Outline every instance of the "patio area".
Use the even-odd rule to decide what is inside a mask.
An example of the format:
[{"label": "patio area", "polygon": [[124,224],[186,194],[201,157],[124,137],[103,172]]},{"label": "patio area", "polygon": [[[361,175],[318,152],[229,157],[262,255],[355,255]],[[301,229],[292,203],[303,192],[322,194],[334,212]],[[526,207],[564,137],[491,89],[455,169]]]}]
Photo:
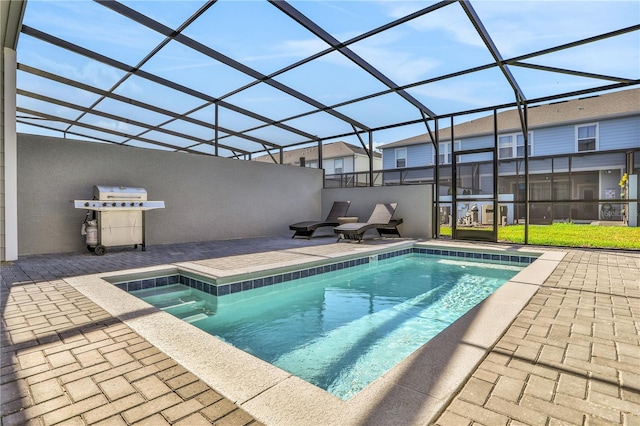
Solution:
[{"label": "patio area", "polygon": [[[245,266],[281,261],[291,252],[313,256],[328,256],[398,244],[396,240],[368,240],[362,244],[336,244],[333,237],[301,240],[282,237],[151,246],[144,252],[118,248],[101,257],[86,253],[25,256],[14,262],[2,263],[2,425],[37,424],[142,424],[219,425],[285,424],[271,420],[278,415],[258,420],[248,412],[258,412],[251,401],[236,401],[226,398],[186,365],[175,360],[127,325],[128,318],[116,318],[65,280],[73,277],[213,259],[231,265],[240,258]],[[421,405],[413,399],[384,401],[350,424],[417,424],[468,425],[475,423],[496,425],[597,424],[640,424],[640,252],[526,247],[528,251],[562,252],[566,254],[493,347],[484,348],[486,355],[461,388],[435,416],[408,408]],[[336,417],[330,423],[301,408],[291,424],[346,424]],[[433,399],[436,389],[424,394],[424,400]],[[499,249],[519,247],[482,244]],[[455,243],[437,240],[437,245]]]}]

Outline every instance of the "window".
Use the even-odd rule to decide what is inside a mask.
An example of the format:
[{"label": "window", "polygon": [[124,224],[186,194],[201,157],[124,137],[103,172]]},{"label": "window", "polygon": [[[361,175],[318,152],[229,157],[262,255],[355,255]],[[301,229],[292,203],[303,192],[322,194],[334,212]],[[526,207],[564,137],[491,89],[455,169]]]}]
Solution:
[{"label": "window", "polygon": [[[524,148],[525,143],[523,134],[510,134],[506,135],[502,135],[498,137],[498,159],[515,158],[523,158],[525,153]],[[532,156],[532,141],[533,137],[532,133],[528,133],[528,155]]]},{"label": "window", "polygon": [[498,141],[498,158],[513,158],[513,138],[512,134],[507,136],[499,136]]},{"label": "window", "polygon": [[407,167],[407,149],[405,148],[398,148],[395,150],[396,168],[403,168]]},{"label": "window", "polygon": [[343,172],[343,159],[341,158],[337,158],[339,159],[334,159],[334,174],[342,174]]},{"label": "window", "polygon": [[[523,134],[519,134],[516,138],[516,156],[521,158],[525,156],[524,149],[525,142],[524,140],[524,136]],[[527,155],[530,156],[532,155],[532,149],[531,151],[532,143],[532,135],[533,134],[529,133]]]},{"label": "window", "polygon": [[[438,164],[452,164],[452,159],[451,142],[442,142],[444,143],[439,143],[438,148]],[[455,141],[455,147],[456,151],[461,151],[461,141]]]},{"label": "window", "polygon": [[598,149],[598,128],[597,124],[591,124],[589,125],[577,126],[576,129],[576,152],[594,151]]},{"label": "window", "polygon": [[439,143],[438,148],[438,164],[450,164],[451,160],[450,143]]}]

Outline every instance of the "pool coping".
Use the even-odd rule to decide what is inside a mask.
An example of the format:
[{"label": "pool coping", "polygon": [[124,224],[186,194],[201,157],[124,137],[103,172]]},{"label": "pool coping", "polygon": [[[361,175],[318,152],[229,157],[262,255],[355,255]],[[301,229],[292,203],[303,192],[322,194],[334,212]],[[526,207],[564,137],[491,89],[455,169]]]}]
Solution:
[{"label": "pool coping", "polygon": [[[184,366],[210,386],[265,424],[290,425],[309,423],[329,425],[382,424],[428,424],[441,412],[524,307],[564,257],[565,252],[532,250],[507,246],[407,240],[377,245],[357,245],[347,254],[342,248],[333,258],[352,258],[416,246],[428,248],[441,247],[480,251],[511,252],[541,255],[537,259],[484,301],[348,401],[344,401],[313,385],[238,349],[182,321],[111,285],[105,285],[105,280],[126,275],[139,276],[169,271],[190,270],[196,273],[216,274],[196,262],[183,262],[152,267],[67,278],[67,282],[112,315],[120,319],[155,346]],[[247,266],[238,271],[243,277],[257,276],[263,270],[279,270],[326,261],[333,256],[323,253],[320,259],[279,263],[254,267]],[[222,271],[224,280],[234,275],[230,271]]]}]

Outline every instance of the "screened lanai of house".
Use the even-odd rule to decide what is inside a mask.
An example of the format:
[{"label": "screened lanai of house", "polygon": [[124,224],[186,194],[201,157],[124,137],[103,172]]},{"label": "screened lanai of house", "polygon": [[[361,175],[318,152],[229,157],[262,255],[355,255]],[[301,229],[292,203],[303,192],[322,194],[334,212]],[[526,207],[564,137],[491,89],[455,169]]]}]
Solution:
[{"label": "screened lanai of house", "polygon": [[[494,111],[515,108],[519,111],[523,133],[527,134],[526,108],[542,103],[619,90],[640,84],[640,3],[627,1],[330,1],[234,0],[184,1],[2,1],[3,47],[15,51],[15,131],[104,143],[249,160],[258,155],[270,155],[275,163],[281,163],[285,149],[317,145],[322,169],[322,144],[343,140],[372,151],[377,145],[428,132],[438,141],[438,129]],[[5,87],[4,96],[13,96]]]},{"label": "screened lanai of house", "polygon": [[7,7],[5,46],[13,45],[17,52],[17,131],[45,133],[110,143],[249,159],[256,154],[273,153],[275,161],[284,148],[343,139],[361,143],[391,141],[436,128],[433,120],[510,106],[523,106],[639,84],[640,15],[637,2],[595,2],[407,1],[219,1],[12,1]]}]

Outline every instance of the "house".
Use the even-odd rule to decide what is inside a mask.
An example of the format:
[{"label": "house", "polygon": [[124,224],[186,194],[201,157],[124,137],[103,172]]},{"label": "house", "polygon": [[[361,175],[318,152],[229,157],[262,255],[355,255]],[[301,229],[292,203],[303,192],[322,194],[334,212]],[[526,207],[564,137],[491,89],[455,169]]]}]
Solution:
[{"label": "house", "polygon": [[[637,203],[624,203],[628,199],[638,199],[637,176],[640,172],[640,89],[632,89],[594,96],[528,107],[527,112],[528,134],[526,140],[528,158],[525,162],[525,139],[518,110],[512,109],[495,113],[497,139],[494,133],[494,114],[440,129],[437,159],[429,134],[420,135],[381,146],[386,184],[398,184],[398,176],[403,176],[402,183],[421,182],[434,182],[434,164],[439,164],[439,200],[445,210],[452,207],[452,195],[456,195],[457,200],[471,199],[477,207],[481,205],[483,197],[493,199],[494,188],[498,191],[499,203],[509,208],[508,223],[526,217],[526,205],[528,201],[530,223],[548,223],[560,221],[630,220],[629,224],[637,224]],[[456,217],[460,220],[466,216],[466,210],[456,206]],[[499,179],[494,187],[494,149]],[[452,185],[452,166],[455,156],[457,181]],[[528,200],[525,182],[525,166],[528,170]],[[487,218],[479,217],[480,222],[490,222]]]},{"label": "house", "polygon": [[[330,175],[347,175],[360,172],[363,173],[368,173],[369,169],[369,157],[364,148],[344,142],[340,141],[322,145],[322,151],[323,165],[327,179],[331,179]],[[283,157],[282,164],[316,168],[318,167],[318,146],[314,146],[283,151]],[[279,162],[279,154],[274,154],[273,157],[267,154],[254,158],[253,161],[268,162]],[[382,153],[373,151],[373,170],[379,170],[382,166]]]}]

